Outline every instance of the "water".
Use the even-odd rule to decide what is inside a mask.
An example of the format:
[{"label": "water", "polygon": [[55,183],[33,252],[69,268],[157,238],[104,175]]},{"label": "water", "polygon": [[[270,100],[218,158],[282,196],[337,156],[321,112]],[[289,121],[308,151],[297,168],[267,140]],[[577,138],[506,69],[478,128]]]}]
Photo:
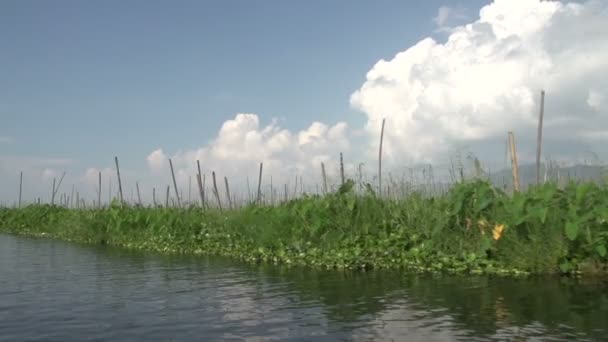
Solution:
[{"label": "water", "polygon": [[0,341],[103,341],[133,340],[150,341],[226,340],[243,341],[291,340],[338,341],[492,341],[585,341],[608,340],[608,294],[606,285],[599,282],[583,283],[565,279],[504,280],[481,277],[450,277],[410,276],[395,272],[339,273],[245,265],[218,258],[173,257],[124,251],[119,249],[85,246],[56,241],[0,235]]}]

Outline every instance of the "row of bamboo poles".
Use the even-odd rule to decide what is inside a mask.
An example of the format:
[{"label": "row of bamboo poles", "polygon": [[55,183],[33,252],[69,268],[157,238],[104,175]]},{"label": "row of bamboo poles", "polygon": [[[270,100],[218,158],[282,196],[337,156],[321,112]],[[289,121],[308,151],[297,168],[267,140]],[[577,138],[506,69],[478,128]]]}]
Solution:
[{"label": "row of bamboo poles", "polygon": [[[541,161],[545,90],[540,92],[540,109],[537,134],[536,163],[536,183],[541,184]],[[520,192],[519,170],[514,132],[508,131],[508,149],[510,153],[512,176],[513,192]],[[383,144],[386,119],[384,118],[381,125],[378,158],[377,191],[381,197],[384,193],[382,183],[382,166]],[[86,208],[86,202],[72,186],[72,192],[70,196],[63,194],[59,200],[62,205],[74,208]],[[196,178],[200,200],[200,206],[204,208],[209,206],[205,193],[206,176],[201,172],[200,160],[196,160],[197,169]],[[254,200],[249,194],[249,203],[254,203],[262,206],[262,185],[263,161],[259,166],[257,192]],[[118,199],[121,205],[126,205],[127,202],[124,197],[118,157],[115,155],[115,165],[118,184]],[[175,195],[175,205],[181,207],[183,202],[177,184],[172,160],[168,158]],[[212,171],[212,193],[218,208],[222,210],[226,203],[222,203],[218,189],[215,171]],[[227,203],[229,209],[236,208],[236,198],[231,193],[228,178],[224,176],[225,195]],[[66,174],[64,171],[58,182],[53,178],[50,204],[55,205],[57,194]],[[329,191],[325,164],[321,161],[322,193],[326,195]],[[102,172],[98,173],[98,183],[97,200],[92,202],[94,207],[102,207],[101,191],[102,187]],[[340,152],[340,184],[345,184],[345,176],[343,154]],[[22,207],[23,179],[23,172],[20,172],[19,186],[18,207]],[[139,183],[136,181],[137,206],[143,206]],[[165,195],[165,207],[170,207],[170,187],[168,184]],[[156,188],[152,188],[152,205],[161,206],[157,199]],[[288,201],[288,186],[284,183],[284,201]],[[271,204],[274,204],[274,191],[271,178]],[[112,201],[111,181],[109,187],[109,202]],[[362,177],[361,164],[359,164],[359,176],[361,181]],[[298,177],[296,176],[295,188],[297,193]],[[301,187],[303,182],[300,175],[300,183]],[[249,181],[247,177],[247,186],[249,190]],[[191,189],[189,185],[189,203]],[[42,203],[38,197],[37,204]],[[390,193],[390,188],[385,190]]]}]

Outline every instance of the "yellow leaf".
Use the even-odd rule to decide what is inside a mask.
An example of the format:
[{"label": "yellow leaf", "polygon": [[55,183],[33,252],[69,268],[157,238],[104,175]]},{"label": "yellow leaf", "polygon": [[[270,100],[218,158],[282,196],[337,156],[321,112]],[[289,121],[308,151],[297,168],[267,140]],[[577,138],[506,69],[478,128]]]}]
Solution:
[{"label": "yellow leaf", "polygon": [[495,225],[495,226],[493,230],[493,239],[495,240],[499,240],[501,237],[505,227],[504,223],[499,225]]}]

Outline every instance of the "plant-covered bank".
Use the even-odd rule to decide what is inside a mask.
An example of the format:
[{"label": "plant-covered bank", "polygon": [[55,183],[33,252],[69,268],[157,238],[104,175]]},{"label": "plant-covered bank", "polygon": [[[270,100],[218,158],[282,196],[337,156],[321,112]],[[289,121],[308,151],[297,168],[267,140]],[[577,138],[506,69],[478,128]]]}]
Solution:
[{"label": "plant-covered bank", "polygon": [[265,262],[333,268],[403,268],[413,271],[433,271],[463,273],[534,274],[554,273],[589,274],[606,273],[608,269],[608,189],[591,184],[570,184],[561,190],[554,184],[547,184],[510,196],[484,182],[476,181],[457,185],[445,195],[435,198],[413,195],[398,201],[377,198],[371,190],[364,194],[355,194],[350,181],[337,192],[322,197],[309,196],[274,207],[251,206],[234,211],[204,210],[197,208],[145,208],[113,206],[105,209],[74,210],[48,206],[30,206],[20,209],[0,209],[0,232],[51,237],[73,241],[169,252],[223,255],[253,262]]}]

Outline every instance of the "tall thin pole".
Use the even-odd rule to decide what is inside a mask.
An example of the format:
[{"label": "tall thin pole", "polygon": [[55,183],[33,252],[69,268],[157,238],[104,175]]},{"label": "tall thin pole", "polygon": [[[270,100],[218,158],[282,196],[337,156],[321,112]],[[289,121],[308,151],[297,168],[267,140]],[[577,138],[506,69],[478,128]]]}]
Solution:
[{"label": "tall thin pole", "polygon": [[516,151],[515,140],[513,132],[509,132],[508,134],[510,147],[511,157],[512,168],[513,182],[513,188],[516,193],[520,190],[519,178],[518,167],[517,155]]},{"label": "tall thin pole", "polygon": [[119,193],[121,205],[124,205],[124,201],[122,189],[122,184],[120,175],[118,159],[116,155],[115,157],[115,161],[117,174],[119,190]]},{"label": "tall thin pole", "polygon": [[188,204],[191,203],[191,192],[192,178],[190,174],[189,178],[188,195]]},{"label": "tall thin pole", "polygon": [[140,189],[137,181],[136,184],[136,190],[138,198],[138,203],[141,207],[142,205],[142,200],[141,198]]},{"label": "tall thin pole", "polygon": [[54,203],[55,191],[56,178],[54,177],[53,179],[52,188],[51,205],[55,204]]},{"label": "tall thin pole", "polygon": [[69,200],[68,207],[73,208],[74,208],[73,201],[74,203],[75,190],[75,186],[74,184],[72,185],[71,194]]},{"label": "tall thin pole", "polygon": [[21,208],[22,200],[22,193],[23,175],[23,171],[21,171],[20,174],[19,190],[18,207],[19,208]]},{"label": "tall thin pole", "polygon": [[170,189],[170,187],[168,184],[166,190],[166,194],[165,207],[168,208],[169,206]]},{"label": "tall thin pole", "polygon": [[213,189],[214,194],[218,203],[219,209],[222,210],[222,207],[220,198],[217,186],[216,177],[215,173],[216,172],[212,171]]},{"label": "tall thin pole", "polygon": [[156,195],[156,191],[154,186],[152,190],[153,207],[157,207]]},{"label": "tall thin pole", "polygon": [[327,186],[327,180],[326,175],[325,166],[323,162],[321,162],[322,179],[323,181],[323,193],[326,194],[327,194],[328,189]]},{"label": "tall thin pole", "polygon": [[540,184],[541,179],[540,170],[541,155],[542,141],[543,121],[544,113],[544,109],[545,91],[541,89],[541,95],[540,108],[538,128],[537,139],[536,163],[536,178],[537,184]]},{"label": "tall thin pole", "polygon": [[225,181],[225,185],[226,193],[228,201],[229,209],[232,209],[233,207],[232,199],[230,193],[229,183],[227,178],[225,175],[224,179]]},{"label": "tall thin pole", "polygon": [[102,175],[100,171],[98,174],[98,201],[97,205],[100,209],[101,207],[101,200],[102,182]]},{"label": "tall thin pole", "polygon": [[340,152],[340,167],[341,181],[341,185],[344,185],[345,181],[344,167],[343,158],[343,154],[344,153]]},{"label": "tall thin pole", "polygon": [[175,193],[178,207],[181,207],[181,203],[179,193],[176,182],[176,180],[173,167],[171,158],[169,158],[169,162],[172,176]]},{"label": "tall thin pole", "polygon": [[383,140],[385,124],[385,118],[383,118],[382,123],[380,139],[379,151],[379,155],[378,162],[379,162],[378,169],[378,183],[379,193],[381,197],[382,195],[382,154]]},{"label": "tall thin pole", "polygon": [[200,199],[201,197],[201,207],[204,208],[205,204],[204,195],[203,182],[202,184],[201,173],[200,162],[201,161],[197,160],[197,170],[198,168],[197,179],[198,184]]},{"label": "tall thin pole", "polygon": [[263,168],[263,164],[261,161],[259,171],[258,187],[257,194],[257,200],[258,206],[261,202],[261,196],[262,198],[261,190],[262,176]]}]

